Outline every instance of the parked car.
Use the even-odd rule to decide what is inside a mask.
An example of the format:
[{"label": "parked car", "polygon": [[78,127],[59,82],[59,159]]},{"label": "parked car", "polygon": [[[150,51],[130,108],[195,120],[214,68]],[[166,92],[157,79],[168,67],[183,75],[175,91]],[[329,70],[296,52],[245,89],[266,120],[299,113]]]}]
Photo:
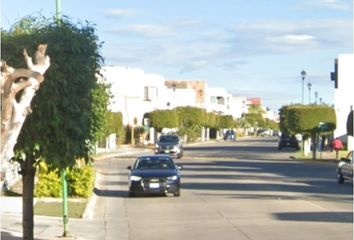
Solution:
[{"label": "parked car", "polygon": [[224,135],[224,140],[227,141],[235,141],[236,139],[236,135],[235,131],[231,130],[227,130],[225,134]]},{"label": "parked car", "polygon": [[349,181],[353,182],[353,169],[354,165],[353,160],[353,151],[350,151],[346,157],[345,158],[341,158],[337,168],[337,179],[339,184],[343,184],[345,180],[349,180]]},{"label": "parked car", "polygon": [[168,155],[154,155],[150,156],[142,156],[137,158],[132,168],[130,165],[128,168],[130,170],[129,179],[129,196],[132,197],[136,196],[138,194],[150,193],[155,194],[164,194],[171,193],[175,196],[180,196],[180,170],[183,168],[180,166],[175,164],[172,157]]},{"label": "parked car", "polygon": [[295,136],[291,135],[292,136],[288,135],[282,133],[279,139],[278,145],[278,149],[281,150],[284,148],[295,148],[296,150],[300,149],[300,145],[299,141]]},{"label": "parked car", "polygon": [[183,157],[183,143],[179,136],[174,134],[167,134],[165,135],[161,135],[158,142],[156,143],[155,148],[155,154],[168,154],[174,157],[181,158]]}]

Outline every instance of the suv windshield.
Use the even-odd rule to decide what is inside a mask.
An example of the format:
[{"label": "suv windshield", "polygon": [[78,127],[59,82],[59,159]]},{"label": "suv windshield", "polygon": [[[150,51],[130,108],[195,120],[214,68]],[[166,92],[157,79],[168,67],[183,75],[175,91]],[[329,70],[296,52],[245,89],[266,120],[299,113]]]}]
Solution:
[{"label": "suv windshield", "polygon": [[154,157],[148,157],[146,158],[140,158],[136,163],[135,168],[138,169],[174,169],[175,167],[173,161],[169,158],[164,158],[158,157],[160,158]]},{"label": "suv windshield", "polygon": [[179,140],[177,136],[171,135],[165,135],[160,137],[160,142],[167,142],[178,143]]}]

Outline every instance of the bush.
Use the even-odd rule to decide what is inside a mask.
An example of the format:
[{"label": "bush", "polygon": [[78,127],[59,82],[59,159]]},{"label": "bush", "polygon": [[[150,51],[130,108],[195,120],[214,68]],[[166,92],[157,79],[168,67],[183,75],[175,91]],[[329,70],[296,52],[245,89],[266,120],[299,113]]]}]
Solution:
[{"label": "bush", "polygon": [[38,176],[38,181],[35,188],[35,193],[33,194],[37,197],[60,197],[62,196],[62,192],[61,190],[62,188],[60,174],[58,170],[58,169],[53,170],[49,170],[47,164],[43,162],[42,161],[39,165],[38,173],[37,178]]},{"label": "bush", "polygon": [[[76,166],[73,168],[67,170],[68,194],[69,197],[87,198],[91,196],[93,191],[95,178],[95,172],[93,166],[85,165],[81,167]],[[62,183],[59,169],[50,170],[46,163],[42,162],[39,166],[38,173],[38,181],[36,185],[35,192],[36,197],[62,197]]]},{"label": "bush", "polygon": [[94,171],[93,167],[89,166],[85,166],[80,168],[79,167],[75,167],[69,171],[68,172],[67,176],[68,178],[69,196],[74,197],[78,197],[87,198],[91,196],[93,191],[94,186],[95,174],[94,176],[95,171]]}]

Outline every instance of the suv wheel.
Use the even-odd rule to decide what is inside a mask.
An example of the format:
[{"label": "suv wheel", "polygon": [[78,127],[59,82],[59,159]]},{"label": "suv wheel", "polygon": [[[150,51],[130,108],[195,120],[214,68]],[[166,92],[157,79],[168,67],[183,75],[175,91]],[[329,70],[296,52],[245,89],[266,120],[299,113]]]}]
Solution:
[{"label": "suv wheel", "polygon": [[343,184],[344,182],[344,178],[341,172],[338,172],[337,175],[337,180],[339,184]]},{"label": "suv wheel", "polygon": [[180,197],[181,193],[180,194],[180,189],[177,190],[177,191],[172,194],[176,197]]}]

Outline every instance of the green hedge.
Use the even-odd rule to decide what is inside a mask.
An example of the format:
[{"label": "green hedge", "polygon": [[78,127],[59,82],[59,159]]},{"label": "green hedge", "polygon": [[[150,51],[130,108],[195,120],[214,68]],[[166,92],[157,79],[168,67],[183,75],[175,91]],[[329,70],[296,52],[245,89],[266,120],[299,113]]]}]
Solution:
[{"label": "green hedge", "polygon": [[[68,193],[69,197],[86,198],[90,197],[92,195],[94,186],[95,178],[95,171],[93,167],[88,165],[81,166],[83,167],[76,166],[73,168],[67,170]],[[60,173],[58,169],[53,170],[49,169],[46,163],[42,162],[39,166],[38,173],[37,172],[38,181],[35,188],[35,197],[62,197],[62,183]]]},{"label": "green hedge", "polygon": [[288,133],[311,133],[319,130],[320,124],[326,124],[328,132],[333,131],[336,127],[336,117],[334,109],[331,107],[323,105],[315,106],[292,105],[290,106],[283,106],[280,111],[280,123],[281,131]]}]

